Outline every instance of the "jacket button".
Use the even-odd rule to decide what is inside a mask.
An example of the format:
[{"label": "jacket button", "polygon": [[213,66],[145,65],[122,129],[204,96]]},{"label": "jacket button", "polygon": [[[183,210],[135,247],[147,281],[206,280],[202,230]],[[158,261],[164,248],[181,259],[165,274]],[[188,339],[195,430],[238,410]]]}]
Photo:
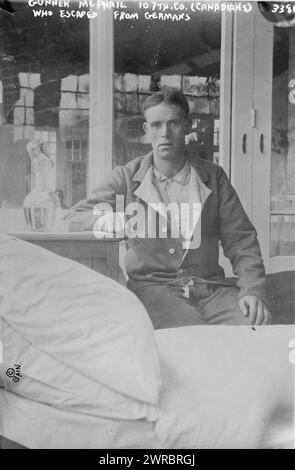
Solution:
[{"label": "jacket button", "polygon": [[180,275],[181,274],[183,273],[183,269],[180,268],[178,271]]},{"label": "jacket button", "polygon": [[170,247],[169,252],[170,254],[174,254],[175,253],[175,249],[171,248]]}]

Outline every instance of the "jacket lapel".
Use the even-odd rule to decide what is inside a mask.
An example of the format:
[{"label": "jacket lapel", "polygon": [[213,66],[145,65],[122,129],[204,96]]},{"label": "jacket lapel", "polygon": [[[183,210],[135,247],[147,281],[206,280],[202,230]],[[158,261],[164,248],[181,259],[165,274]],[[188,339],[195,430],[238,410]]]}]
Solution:
[{"label": "jacket lapel", "polygon": [[134,175],[132,179],[134,181],[140,182],[140,184],[134,192],[134,195],[141,199],[153,209],[160,213],[167,220],[167,212],[165,209],[165,205],[157,189],[153,183],[153,157],[152,153],[146,156],[138,170]]},{"label": "jacket lapel", "polygon": [[149,203],[154,203],[163,202],[159,193],[157,189],[153,183],[153,167],[149,167],[145,175],[137,189],[134,191],[134,195],[138,197],[148,204]]},{"label": "jacket lapel", "polygon": [[[194,166],[195,165],[191,165],[191,174],[188,191],[189,191],[188,201],[189,203],[188,210],[186,211],[190,218],[192,217],[193,224],[191,230],[187,231],[186,235],[188,240],[183,242],[183,248],[186,250],[184,254],[183,259],[186,255],[189,249],[198,248],[200,242],[201,230],[200,222],[201,220],[201,213],[204,207],[206,201],[212,192],[208,187],[201,179]],[[184,223],[186,227],[191,227],[190,220],[184,220],[184,213],[181,220],[183,225]]]},{"label": "jacket lapel", "polygon": [[[153,183],[153,152],[149,152],[143,159],[138,169],[133,176],[132,181],[141,183],[134,191],[134,195],[141,199],[153,209],[160,213],[160,215],[167,219],[167,212],[165,208],[165,205],[157,189]],[[201,203],[200,212],[193,217],[193,221],[192,234],[196,235],[194,231],[199,230],[198,223],[201,211],[203,210],[205,203],[212,191],[207,185],[210,180],[210,176],[199,159],[193,158],[188,154],[188,156],[191,166],[191,174],[189,186],[189,190],[188,203]],[[185,256],[192,242],[188,242],[188,246],[186,249]]]}]

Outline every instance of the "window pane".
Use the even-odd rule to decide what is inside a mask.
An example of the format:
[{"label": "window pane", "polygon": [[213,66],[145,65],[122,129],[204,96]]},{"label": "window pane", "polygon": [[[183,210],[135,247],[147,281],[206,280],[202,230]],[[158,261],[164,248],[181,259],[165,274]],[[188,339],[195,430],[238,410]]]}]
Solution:
[{"label": "window pane", "polygon": [[85,18],[60,18],[59,8],[49,7],[54,11],[52,16],[33,18],[32,9],[27,7],[26,2],[17,2],[13,4],[15,15],[0,14],[0,50],[1,66],[0,89],[0,112],[2,125],[0,129],[1,144],[0,149],[0,223],[2,231],[25,230],[26,226],[22,208],[25,196],[34,188],[36,177],[27,148],[28,143],[37,138],[46,145],[46,148],[55,165],[50,171],[50,186],[52,191],[61,190],[61,207],[72,206],[78,198],[86,197],[87,179],[87,158],[83,152],[84,167],[79,176],[79,182],[75,179],[71,161],[75,159],[81,161],[81,141],[88,143],[89,121],[89,20]]},{"label": "window pane", "polygon": [[289,256],[295,254],[295,215],[271,215],[271,256]]},{"label": "window pane", "polygon": [[74,150],[73,154],[74,156],[74,160],[80,160],[80,151],[78,150]]},{"label": "window pane", "polygon": [[141,105],[148,95],[166,86],[180,89],[185,94],[190,106],[190,128],[186,140],[188,151],[201,157],[219,163],[219,93],[221,34],[221,15],[217,12],[190,12],[190,21],[163,21],[146,19],[137,2],[129,2],[126,12],[138,14],[138,20],[121,21],[119,17],[115,21],[115,44],[114,111],[113,164],[124,164],[136,157],[150,151],[151,147],[147,142],[142,127],[144,121],[141,112]]},{"label": "window pane", "polygon": [[87,160],[87,141],[82,141],[81,155],[81,159],[84,161]]},{"label": "window pane", "polygon": [[66,153],[66,160],[72,160],[72,150],[67,150]]}]

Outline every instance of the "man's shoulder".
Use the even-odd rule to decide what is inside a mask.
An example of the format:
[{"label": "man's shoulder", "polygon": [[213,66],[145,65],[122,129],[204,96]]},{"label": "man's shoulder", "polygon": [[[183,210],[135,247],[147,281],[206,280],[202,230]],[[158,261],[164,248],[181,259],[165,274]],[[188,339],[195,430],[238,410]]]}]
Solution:
[{"label": "man's shoulder", "polygon": [[115,173],[116,174],[121,174],[126,172],[129,173],[135,173],[140,167],[142,163],[149,155],[150,154],[146,154],[146,155],[139,156],[125,164],[121,164],[114,166],[112,170],[108,173],[108,177],[109,176]]},{"label": "man's shoulder", "polygon": [[151,155],[151,153],[147,153],[149,154],[146,154],[139,156],[125,164],[124,167],[126,169],[131,172],[135,172],[139,169],[143,162],[149,159]]},{"label": "man's shoulder", "polygon": [[116,168],[124,173],[128,180],[130,178],[132,179],[134,175],[138,172],[141,174],[146,172],[148,169],[152,164],[152,152],[149,153],[144,155],[139,156],[125,164],[125,165],[117,167]]},{"label": "man's shoulder", "polygon": [[[210,179],[210,177],[218,177],[221,173],[225,173],[221,166],[207,160],[201,158],[195,155],[189,154],[189,159],[191,164],[197,171],[203,177],[208,175]],[[128,174],[132,177],[139,170],[146,170],[152,163],[152,152],[139,156],[124,165],[115,167]]]},{"label": "man's shoulder", "polygon": [[189,156],[191,164],[197,171],[203,180],[208,180],[214,178],[218,178],[222,173],[223,175],[224,171],[222,167],[217,164],[199,157],[195,155],[189,155]]},{"label": "man's shoulder", "polygon": [[198,164],[202,166],[207,170],[213,172],[214,172],[218,171],[221,167],[217,164],[203,158],[196,156],[195,159],[198,163]]}]

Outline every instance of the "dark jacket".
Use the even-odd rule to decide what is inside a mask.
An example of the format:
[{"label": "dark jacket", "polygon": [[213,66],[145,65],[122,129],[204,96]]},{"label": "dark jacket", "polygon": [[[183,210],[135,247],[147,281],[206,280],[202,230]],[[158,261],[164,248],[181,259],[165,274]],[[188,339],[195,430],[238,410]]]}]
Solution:
[{"label": "dark jacket", "polygon": [[[126,255],[125,262],[128,275],[132,282],[166,283],[176,279],[193,276],[209,280],[219,279],[221,283],[224,278],[224,271],[218,263],[219,255],[219,240],[223,248],[225,256],[231,261],[234,273],[237,277],[237,285],[240,290],[239,297],[246,295],[255,295],[265,302],[265,271],[257,238],[257,234],[246,214],[236,193],[222,168],[210,162],[194,157],[189,156],[192,167],[196,172],[201,182],[200,190],[203,203],[201,217],[201,242],[198,248],[185,251],[182,247],[180,238],[135,238],[128,241],[129,249]],[[124,166],[117,166],[106,178],[104,183],[95,188],[90,198],[79,203],[72,209],[75,212],[92,210],[96,204],[103,202],[109,203],[115,211],[115,203],[116,195],[122,194],[125,198],[125,206],[131,202],[139,202],[146,208],[149,202],[155,202],[159,196],[150,176],[153,163],[153,155],[151,154],[136,158]],[[91,212],[84,219],[84,229],[91,231],[95,218]]]}]

